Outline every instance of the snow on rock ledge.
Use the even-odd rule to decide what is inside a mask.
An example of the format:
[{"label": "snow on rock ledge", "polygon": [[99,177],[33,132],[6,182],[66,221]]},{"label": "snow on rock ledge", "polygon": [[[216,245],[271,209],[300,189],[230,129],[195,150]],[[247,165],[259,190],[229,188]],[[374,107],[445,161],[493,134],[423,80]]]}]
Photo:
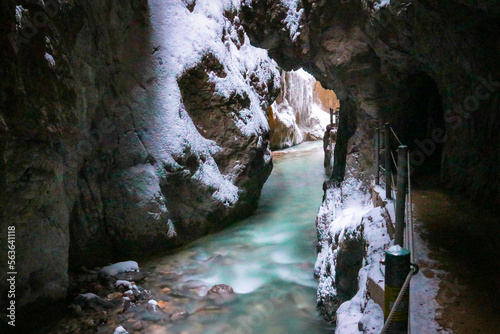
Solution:
[{"label": "snow on rock ledge", "polygon": [[123,261],[125,262],[121,262],[117,263],[104,267],[99,270],[98,274],[109,276],[113,276],[126,272],[134,271],[138,272],[139,271],[139,267],[137,262],[133,261]]},{"label": "snow on rock ledge", "polygon": [[349,178],[338,187],[333,184],[328,184],[325,193],[325,199],[320,209],[317,219],[319,246],[319,253],[315,268],[315,274],[319,279],[319,285],[317,295],[318,308],[326,320],[336,322],[336,333],[340,334],[367,333],[379,333],[383,324],[383,311],[381,307],[383,301],[380,297],[383,290],[383,268],[380,263],[384,256],[384,250],[392,244],[388,228],[391,223],[389,213],[385,207],[373,207],[370,195],[365,187],[359,181]]}]

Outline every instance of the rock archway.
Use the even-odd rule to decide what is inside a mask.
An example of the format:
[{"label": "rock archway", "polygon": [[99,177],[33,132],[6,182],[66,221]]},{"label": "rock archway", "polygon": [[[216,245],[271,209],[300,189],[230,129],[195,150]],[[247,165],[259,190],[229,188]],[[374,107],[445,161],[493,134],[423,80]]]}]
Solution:
[{"label": "rock archway", "polygon": [[[243,8],[243,22],[253,44],[268,49],[271,56],[286,70],[302,67],[312,74],[326,87],[335,91],[341,102],[339,131],[332,176],[338,182],[344,178],[345,166],[356,159],[359,164],[368,166],[372,163],[371,140],[375,128],[385,122],[409,124],[412,113],[393,112],[400,107],[405,109],[413,98],[430,93],[432,98],[442,97],[442,104],[434,121],[437,127],[443,126],[442,164],[438,164],[443,179],[452,188],[463,189],[473,197],[500,202],[500,182],[496,176],[498,172],[498,153],[499,132],[494,130],[500,125],[498,109],[500,82],[500,66],[493,55],[498,53],[499,37],[495,32],[499,27],[500,5],[485,1],[472,4],[457,0],[442,3],[433,1],[390,2],[370,1],[303,1],[291,2],[253,0]],[[416,95],[409,97],[402,93],[411,82]],[[349,155],[353,148],[362,153],[355,158]],[[404,136],[420,138],[424,132]],[[409,108],[426,109],[424,105],[417,104]],[[425,109],[419,113],[425,118]],[[423,131],[423,124],[418,131]]]}]

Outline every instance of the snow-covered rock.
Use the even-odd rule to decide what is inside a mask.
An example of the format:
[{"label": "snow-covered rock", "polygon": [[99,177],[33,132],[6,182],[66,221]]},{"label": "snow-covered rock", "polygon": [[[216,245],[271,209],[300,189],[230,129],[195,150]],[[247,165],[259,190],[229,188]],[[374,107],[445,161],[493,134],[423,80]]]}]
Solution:
[{"label": "snow-covered rock", "polygon": [[126,329],[122,326],[117,327],[114,331],[114,334],[128,334],[129,332],[125,330]]},{"label": "snow-covered rock", "polygon": [[[115,276],[121,273],[129,272],[134,271],[138,272],[139,271],[139,267],[137,262],[133,261],[125,261],[123,262],[119,262],[102,268],[98,271],[98,275],[111,276]],[[118,286],[118,281],[117,284]]]},{"label": "snow-covered rock", "polygon": [[117,280],[115,283],[115,287],[123,287],[128,289],[130,289],[126,291],[131,291],[131,288],[132,290],[134,286],[131,282],[124,280]]},{"label": "snow-covered rock", "polygon": [[313,76],[301,69],[294,71],[281,73],[281,85],[282,89],[277,99],[273,104],[268,115],[272,132],[271,141],[271,147],[274,149],[286,148],[308,140],[319,140],[323,137],[327,124],[329,124],[329,114],[325,112],[324,108],[318,96],[315,96],[315,87],[316,81]]},{"label": "snow-covered rock", "polygon": [[336,333],[340,334],[349,333],[378,333],[383,325],[383,311],[381,307],[382,301],[375,294],[383,288],[383,267],[380,262],[384,257],[384,252],[392,243],[387,224],[391,224],[390,215],[386,208],[373,206],[371,196],[361,182],[350,177],[339,186],[329,184],[325,193],[325,199],[320,209],[317,220],[320,249],[315,267],[315,273],[319,280],[317,299],[320,312],[327,320],[336,322]]},{"label": "snow-covered rock", "polygon": [[83,294],[80,294],[80,297],[85,300],[90,300],[99,298],[98,296],[93,293],[87,293]]}]

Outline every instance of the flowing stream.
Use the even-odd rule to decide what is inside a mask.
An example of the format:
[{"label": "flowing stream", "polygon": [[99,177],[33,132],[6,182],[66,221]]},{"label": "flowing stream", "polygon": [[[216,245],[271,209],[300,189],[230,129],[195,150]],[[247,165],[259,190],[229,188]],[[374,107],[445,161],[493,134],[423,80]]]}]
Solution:
[{"label": "flowing stream", "polygon": [[[322,199],[322,184],[324,179],[322,142],[311,142],[274,154],[274,169],[263,189],[258,209],[255,214],[232,227],[221,232],[204,238],[173,254],[152,260],[142,267],[151,274],[145,287],[152,291],[164,309],[184,309],[190,314],[188,318],[161,325],[152,325],[149,332],[184,333],[257,333],[261,334],[298,333],[331,333],[333,328],[319,317],[316,310],[316,293],[317,283],[313,276],[313,267],[316,256],[315,248],[316,232],[314,221]],[[236,293],[236,297],[223,300],[206,297],[208,289],[217,284],[226,284],[232,287]]]}]

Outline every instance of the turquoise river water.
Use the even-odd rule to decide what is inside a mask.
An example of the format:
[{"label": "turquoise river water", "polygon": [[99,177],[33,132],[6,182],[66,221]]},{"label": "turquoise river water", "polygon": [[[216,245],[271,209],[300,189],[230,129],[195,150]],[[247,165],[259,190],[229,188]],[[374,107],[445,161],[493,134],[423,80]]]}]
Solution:
[{"label": "turquoise river water", "polygon": [[[316,234],[315,218],[322,199],[322,184],[324,180],[322,141],[303,144],[274,154],[274,169],[263,189],[258,208],[254,215],[219,233],[206,237],[171,255],[154,259],[141,267],[151,273],[147,285],[165,309],[178,308],[186,310],[190,317],[160,326],[156,323],[147,331],[153,333],[255,333],[264,334],[299,333],[331,333],[334,329],[319,317],[316,310],[316,293],[317,283],[313,276],[313,266],[316,258],[315,247]],[[226,284],[232,287],[236,293],[236,297],[226,300],[216,300],[204,297],[210,287],[217,284]]]}]

